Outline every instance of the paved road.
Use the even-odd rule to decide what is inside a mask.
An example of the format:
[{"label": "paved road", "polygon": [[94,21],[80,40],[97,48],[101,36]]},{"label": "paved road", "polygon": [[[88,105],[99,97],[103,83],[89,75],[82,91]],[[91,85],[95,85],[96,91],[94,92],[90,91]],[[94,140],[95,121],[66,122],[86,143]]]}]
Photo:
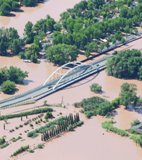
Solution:
[{"label": "paved road", "polygon": [[59,81],[60,78],[53,80],[49,82],[45,85],[44,86],[42,85],[34,89],[24,93],[10,98],[5,100],[0,101],[0,108],[5,107],[20,105],[26,103],[36,101],[46,96],[64,88],[72,84],[89,76],[100,71],[105,68],[105,65],[108,57],[106,57],[96,62],[90,63],[92,64],[82,66],[82,65],[77,67],[77,68],[63,78],[54,90],[53,86]]}]

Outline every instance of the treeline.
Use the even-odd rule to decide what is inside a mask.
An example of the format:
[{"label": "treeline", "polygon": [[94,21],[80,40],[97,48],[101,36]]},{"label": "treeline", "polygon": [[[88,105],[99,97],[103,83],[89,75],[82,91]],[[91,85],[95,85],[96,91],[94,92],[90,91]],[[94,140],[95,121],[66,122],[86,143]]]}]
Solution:
[{"label": "treeline", "polygon": [[69,116],[65,117],[64,121],[61,121],[58,125],[51,129],[50,129],[42,134],[41,136],[41,140],[43,141],[47,141],[56,136],[66,131],[71,131],[78,126],[82,125],[82,122],[80,121],[79,114],[74,115],[74,117],[71,113]]},{"label": "treeline", "polygon": [[32,115],[43,113],[51,113],[52,115],[53,109],[49,108],[38,108],[40,109],[36,109],[29,111],[15,114],[3,115],[0,116],[0,120],[5,120],[14,118],[27,116]]},{"label": "treeline", "polygon": [[11,11],[17,11],[19,10],[21,6],[35,6],[39,3],[44,2],[44,0],[1,0],[0,3],[0,15],[4,16],[4,15],[8,16],[6,15],[10,15]]},{"label": "treeline", "polygon": [[[78,114],[75,115],[74,116],[72,121],[71,118],[72,120],[72,115],[70,115],[66,117],[61,117],[57,119],[54,119],[56,120],[50,122],[45,125],[38,128],[34,130],[29,132],[27,135],[29,137],[36,137],[39,133],[43,134],[49,132],[47,131],[52,131],[52,129],[56,129],[55,128],[60,126],[60,130],[61,129],[61,125],[63,129],[63,124],[66,124],[64,123],[68,124],[65,122],[69,122],[67,123],[70,124],[74,122],[74,125],[76,124],[76,126],[71,125],[70,126],[70,130],[72,127],[72,129],[77,126],[81,125],[83,124],[82,120],[81,122]],[[68,126],[66,127],[69,127],[69,124]],[[76,123],[75,122],[76,120]]]},{"label": "treeline", "polygon": [[142,80],[142,52],[138,50],[134,50],[128,50],[119,52],[119,53],[112,58],[107,62],[107,71],[108,75],[110,75],[118,78],[129,79],[137,79]]}]

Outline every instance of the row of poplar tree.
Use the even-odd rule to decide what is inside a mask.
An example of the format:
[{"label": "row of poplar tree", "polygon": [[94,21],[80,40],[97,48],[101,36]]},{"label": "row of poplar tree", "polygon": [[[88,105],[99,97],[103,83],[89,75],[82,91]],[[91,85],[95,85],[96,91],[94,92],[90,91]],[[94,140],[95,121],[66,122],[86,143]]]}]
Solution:
[{"label": "row of poplar tree", "polygon": [[73,114],[69,114],[69,116],[67,116],[63,119],[65,120],[60,121],[57,125],[57,126],[45,132],[41,135],[41,139],[42,141],[46,141],[66,131],[72,130],[73,128],[77,126],[77,125],[80,121],[80,118],[78,113],[74,115]]}]

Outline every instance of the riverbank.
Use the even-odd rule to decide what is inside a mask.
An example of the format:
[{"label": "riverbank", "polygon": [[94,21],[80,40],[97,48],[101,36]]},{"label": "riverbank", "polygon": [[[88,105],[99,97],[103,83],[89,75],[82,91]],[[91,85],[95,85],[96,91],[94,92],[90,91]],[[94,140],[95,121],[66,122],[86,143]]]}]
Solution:
[{"label": "riverbank", "polygon": [[60,2],[57,0],[47,0],[43,3],[42,3],[35,7],[21,7],[21,10],[24,12],[12,12],[16,15],[13,17],[0,16],[0,27],[9,28],[9,27],[13,27],[17,30],[21,37],[22,36],[24,31],[24,27],[27,22],[30,21],[35,24],[37,21],[41,19],[46,17],[46,15],[49,15],[57,21],[59,20],[60,16],[60,14],[70,8],[73,8],[74,5],[80,2],[80,0],[60,0]]}]

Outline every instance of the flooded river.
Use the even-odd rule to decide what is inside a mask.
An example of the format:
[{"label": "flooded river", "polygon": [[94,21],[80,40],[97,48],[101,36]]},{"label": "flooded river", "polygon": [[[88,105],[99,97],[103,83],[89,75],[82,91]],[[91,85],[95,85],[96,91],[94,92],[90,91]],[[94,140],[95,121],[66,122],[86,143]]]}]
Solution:
[{"label": "flooded river", "polygon": [[[47,160],[105,160],[142,160],[142,149],[136,145],[130,139],[121,137],[112,133],[108,133],[102,129],[101,124],[103,119],[99,117],[95,117],[90,120],[85,120],[85,124],[82,128],[78,128],[76,132],[69,133],[47,144],[43,150],[38,150],[33,154],[28,154],[20,157],[19,160],[25,160],[29,159],[40,160],[38,159]],[[118,97],[122,83],[127,82],[136,84],[138,89],[138,95],[142,97],[142,81],[134,80],[127,80],[117,79],[113,77],[107,75],[105,71],[88,78],[69,87],[45,98],[39,101],[35,104],[32,104],[28,106],[22,106],[19,111],[26,108],[31,107],[31,108],[43,103],[44,100],[51,104],[59,103],[63,102],[68,109],[75,110],[73,104],[82,100],[82,99],[90,97],[96,95],[91,92],[89,87],[93,83],[98,83],[103,87],[103,92],[101,96],[110,100]],[[60,0],[60,2],[56,0],[50,0],[34,8],[29,8],[21,7],[24,12],[18,13],[17,12],[15,17],[0,17],[0,27],[15,27],[22,36],[24,26],[29,20],[34,23],[38,20],[45,17],[48,13],[57,20],[59,19],[59,14],[63,11],[74,6],[74,4],[81,0]],[[46,79],[57,67],[49,63],[43,61],[42,60],[40,64],[26,63],[17,57],[0,57],[0,68],[6,66],[16,66],[29,73],[29,77],[24,81],[25,85],[19,85],[18,87],[19,91],[15,94],[17,94],[24,92],[38,86],[43,83]],[[126,129],[130,127],[130,122],[135,119],[139,119],[142,120],[142,116],[135,112],[130,112],[123,109],[125,108],[119,108],[116,112],[114,119],[117,123],[118,127]],[[125,46],[120,49],[132,48],[142,49],[142,38]],[[9,97],[0,92],[0,100]],[[17,108],[14,109],[9,109],[9,113],[16,112]]]},{"label": "flooded river", "polygon": [[21,10],[24,12],[12,12],[16,15],[14,17],[10,17],[0,16],[0,27],[4,27],[6,28],[13,27],[17,29],[20,35],[24,34],[23,33],[25,24],[29,21],[33,22],[34,23],[42,18],[44,18],[47,16],[45,15],[50,15],[52,17],[56,20],[59,20],[60,14],[68,9],[73,7],[76,3],[80,2],[80,0],[46,0],[45,2],[40,4],[36,7],[21,7]]}]

